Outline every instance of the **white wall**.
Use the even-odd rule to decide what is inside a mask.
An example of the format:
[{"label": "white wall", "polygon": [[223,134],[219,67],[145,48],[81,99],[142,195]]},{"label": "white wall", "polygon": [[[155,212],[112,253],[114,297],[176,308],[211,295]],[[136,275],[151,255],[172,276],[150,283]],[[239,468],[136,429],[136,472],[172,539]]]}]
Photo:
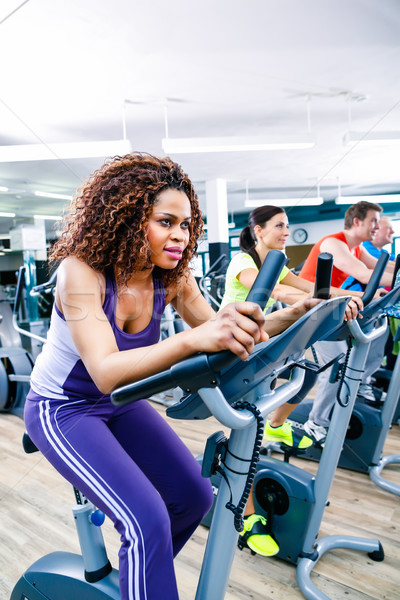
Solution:
[{"label": "white wall", "polygon": [[[320,239],[326,235],[340,231],[342,231],[344,227],[344,219],[335,219],[337,220],[332,220],[302,224],[293,225],[290,227],[291,235],[286,246],[294,246],[299,245],[293,239],[293,233],[295,229],[301,228],[307,230],[308,238],[306,244],[316,244]],[[395,237],[400,237],[400,219],[393,217],[392,222],[395,233]]]},{"label": "white wall", "polygon": [[293,239],[293,233],[295,230],[300,228],[306,230],[308,237],[305,244],[316,244],[320,239],[326,235],[343,230],[343,219],[332,220],[302,224],[291,225],[290,228],[291,235],[288,240],[287,246],[294,246],[299,245]]}]

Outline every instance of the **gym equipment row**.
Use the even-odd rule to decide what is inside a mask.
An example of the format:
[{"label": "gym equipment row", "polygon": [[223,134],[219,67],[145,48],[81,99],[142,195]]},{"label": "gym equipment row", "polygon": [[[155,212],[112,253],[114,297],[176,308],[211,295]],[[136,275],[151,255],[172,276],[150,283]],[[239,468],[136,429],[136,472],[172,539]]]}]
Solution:
[{"label": "gym equipment row", "polygon": [[[70,598],[84,598],[90,600],[119,599],[118,575],[115,569],[110,571],[100,530],[86,518],[75,520],[83,556],[60,552],[49,554],[32,565],[16,584],[10,600],[38,600],[44,598],[55,600]],[[233,429],[233,450],[236,445],[238,454],[253,454],[256,419],[251,412],[232,408],[224,399],[220,406],[222,392],[217,384],[221,377],[220,372],[233,364],[241,363],[240,368],[248,368],[250,361],[243,363],[227,351],[213,355],[200,354],[175,365],[169,370],[138,384],[139,388],[117,390],[112,397],[114,403],[137,397],[147,397],[179,385],[183,390],[199,391],[212,411],[220,415],[223,422],[231,425]],[[265,377],[274,367],[268,368],[268,347],[272,353],[271,358],[278,364],[287,344],[282,342],[275,352],[270,344],[263,344],[251,355],[251,361],[263,367],[258,375],[255,368],[249,374],[249,390],[255,390],[258,385],[263,386]],[[266,262],[253,289],[253,295],[260,295],[260,289],[272,289],[285,260],[284,254],[277,252]],[[259,402],[262,412],[266,413],[275,405],[282,403],[301,387],[304,374],[301,369],[297,369],[292,379],[270,397]],[[229,556],[225,569],[227,579],[237,540],[237,533],[233,526],[233,516],[221,505],[221,525],[228,538],[223,537],[224,555],[227,547]],[[206,557],[200,580],[198,598],[224,598],[225,582],[213,591],[211,596],[204,587],[204,574],[213,571],[212,579],[220,580],[221,564],[219,559],[217,571],[209,565],[210,559]],[[316,330],[324,330],[322,322],[331,329],[333,306],[328,304],[328,308],[317,307],[322,319],[303,319],[304,330],[310,322],[311,330],[306,334],[312,338]],[[232,482],[235,498],[243,491],[243,475]],[[208,548],[214,547],[213,553],[220,554],[220,543],[214,533],[208,544]],[[295,348],[300,347],[301,322],[291,336]],[[85,502],[76,506],[74,510],[92,513],[95,508]],[[35,450],[26,438],[25,447],[27,451]],[[261,292],[264,304],[270,293]],[[174,382],[171,386],[171,376]]]},{"label": "gym equipment row", "polygon": [[[18,316],[23,295],[25,267],[19,269],[13,308],[12,311],[7,298],[0,297],[0,312],[1,316],[0,327],[0,337],[1,341],[0,354],[0,412],[12,413],[23,419],[25,399],[29,389],[30,376],[35,359],[46,339],[32,332],[27,328],[20,327],[18,323]],[[38,295],[54,288],[56,276],[56,272],[49,281],[32,288],[30,295]],[[23,346],[21,336],[25,336],[35,343],[36,351],[30,352]]]},{"label": "gym equipment row", "polygon": [[[303,355],[301,342],[309,340],[304,344],[306,348],[319,339],[336,339],[336,335],[352,335],[354,345],[348,367],[352,374],[351,380],[342,401],[343,406],[336,405],[318,472],[316,477],[291,464],[270,457],[260,458],[254,483],[254,500],[256,512],[266,517],[270,533],[276,540],[280,548],[278,557],[297,565],[297,580],[303,595],[312,600],[326,600],[327,596],[315,587],[311,581],[311,572],[323,554],[334,548],[347,548],[367,552],[370,558],[379,561],[384,559],[383,548],[378,540],[338,535],[317,539],[320,526],[340,454],[370,342],[384,332],[386,326],[374,317],[380,311],[376,305],[370,309],[369,318],[365,309],[362,330],[357,320],[343,324],[342,318],[332,315],[331,331],[319,332],[311,341],[304,335],[297,349]],[[217,512],[220,493],[225,494],[222,504],[226,504],[225,478],[230,478],[230,470],[240,471],[244,465],[238,461],[231,466],[230,453],[246,458],[243,454],[226,446],[218,439],[219,449],[222,454],[224,476],[220,476],[221,467],[220,463],[212,478],[213,489],[217,492],[216,502],[211,512],[212,518],[210,536],[216,519],[219,523],[220,516]],[[235,364],[218,385],[226,400],[236,402],[247,386],[248,370],[236,377],[235,370],[241,366]],[[179,418],[206,418],[210,414],[200,402],[197,395],[193,395],[183,401],[180,406],[171,407],[166,411],[169,416]],[[271,342],[271,346],[288,343],[286,350],[294,367],[310,368],[314,370],[319,368],[292,353],[294,349],[288,339],[295,325]],[[264,380],[264,386],[269,385],[269,389],[261,386],[257,391],[261,398],[274,393],[276,381],[282,371],[288,364],[284,363],[279,370],[271,360],[269,366],[275,367],[274,372]],[[364,295],[365,305],[372,298],[385,266],[381,260]],[[252,360],[250,365],[257,369],[256,363]],[[328,301],[321,306],[329,306],[332,301]],[[203,459],[205,464],[207,449]],[[321,290],[327,287],[321,284]],[[312,312],[308,318],[313,318]]]},{"label": "gym equipment row", "polygon": [[[264,417],[299,392],[303,384],[305,368],[317,369],[304,358],[304,351],[317,341],[328,338],[343,329],[350,332],[354,342],[348,369],[362,370],[369,342],[382,333],[384,326],[375,316],[364,320],[369,324],[362,330],[357,322],[342,325],[348,296],[323,301],[281,334],[257,346],[247,361],[243,362],[227,351],[214,354],[199,354],[178,363],[168,370],[112,392],[112,402],[121,405],[180,386],[186,396],[166,412],[173,418],[204,419],[212,415],[224,426],[232,430],[228,440],[220,431],[209,438],[202,460],[203,476],[219,477],[218,491],[195,600],[223,600],[242,524],[242,516],[253,481],[260,510],[265,506],[273,534],[278,538],[285,559],[298,564],[297,570],[299,586],[306,598],[321,600],[328,598],[311,584],[310,572],[322,554],[331,548],[344,547],[367,552],[373,560],[382,560],[384,555],[379,540],[334,535],[315,542],[340,452],[340,437],[344,437],[358,385],[358,379],[349,382],[350,396],[343,400],[344,407],[336,405],[332,422],[332,434],[328,435],[325,453],[321,461],[321,475],[314,479],[302,470],[269,457],[259,460]],[[109,566],[100,529],[87,516],[96,513],[95,508],[81,497],[73,511],[85,516],[75,519],[83,556],[66,553],[53,553],[42,558],[29,568],[16,585],[10,600],[59,600],[69,598],[84,598],[90,600],[119,599],[118,573]],[[250,299],[264,306],[286,259],[281,252],[271,250],[250,293]],[[290,368],[291,378],[283,383],[278,382],[279,375]],[[271,511],[270,504],[280,507],[281,514]],[[33,451],[29,439],[25,440],[27,451]],[[264,483],[274,481],[272,492]]]}]

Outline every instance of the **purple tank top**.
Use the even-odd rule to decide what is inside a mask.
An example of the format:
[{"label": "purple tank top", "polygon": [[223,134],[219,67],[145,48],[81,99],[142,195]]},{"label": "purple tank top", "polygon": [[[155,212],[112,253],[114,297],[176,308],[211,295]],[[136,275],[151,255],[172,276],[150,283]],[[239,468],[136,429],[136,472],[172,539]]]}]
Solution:
[{"label": "purple tank top", "polygon": [[[63,399],[93,399],[106,397],[95,385],[81,359],[75,347],[67,324],[64,317],[54,303],[50,328],[46,343],[36,361],[31,378],[31,388],[34,393],[43,397]],[[152,307],[142,307],[151,317],[149,324],[141,331],[135,334],[126,333],[117,325],[115,316],[117,300],[117,289],[113,270],[109,269],[105,274],[106,278],[106,290],[103,310],[113,330],[118,348],[122,351],[156,344],[160,337],[160,324],[165,306],[165,292],[163,282],[153,277],[154,289],[154,299]]]},{"label": "purple tank top", "polygon": [[152,317],[147,327],[140,332],[133,334],[125,333],[116,323],[116,316],[117,293],[115,277],[112,269],[106,271],[106,291],[103,309],[110,323],[114,333],[119,350],[126,350],[155,344],[159,340],[160,332],[160,323],[165,307],[165,292],[163,282],[157,279],[153,278],[154,290],[154,299]]}]

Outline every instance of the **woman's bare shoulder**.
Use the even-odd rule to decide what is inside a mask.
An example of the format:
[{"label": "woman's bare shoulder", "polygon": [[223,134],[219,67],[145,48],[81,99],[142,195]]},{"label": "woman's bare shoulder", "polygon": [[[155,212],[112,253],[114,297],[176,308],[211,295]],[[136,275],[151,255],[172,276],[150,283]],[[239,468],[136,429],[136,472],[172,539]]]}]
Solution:
[{"label": "woman's bare shoulder", "polygon": [[59,291],[69,289],[70,291],[80,289],[80,290],[97,288],[100,292],[104,292],[105,286],[105,278],[104,274],[100,273],[91,267],[84,261],[74,256],[71,256],[66,258],[60,263],[57,274],[57,287]]}]

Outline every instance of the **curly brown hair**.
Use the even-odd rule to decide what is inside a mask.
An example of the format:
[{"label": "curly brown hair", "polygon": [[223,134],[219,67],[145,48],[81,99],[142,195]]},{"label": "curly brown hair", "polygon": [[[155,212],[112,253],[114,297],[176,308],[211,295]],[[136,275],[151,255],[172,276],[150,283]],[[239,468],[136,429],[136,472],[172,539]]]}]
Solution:
[{"label": "curly brown hair", "polygon": [[191,203],[191,217],[189,242],[178,265],[172,270],[155,269],[155,274],[163,281],[165,286],[177,285],[188,271],[189,263],[197,251],[197,241],[203,232],[203,225],[196,192],[192,183],[180,166],[169,158],[159,158],[143,153],[134,153],[121,157],[110,159],[87,180],[71,203],[70,209],[65,218],[63,232],[51,251],[50,262],[55,263],[69,256],[75,256],[97,271],[103,273],[107,267],[114,267],[117,284],[125,285],[135,271],[150,265],[150,249],[147,238],[147,225],[158,196],[162,191],[171,188],[184,192]]}]

